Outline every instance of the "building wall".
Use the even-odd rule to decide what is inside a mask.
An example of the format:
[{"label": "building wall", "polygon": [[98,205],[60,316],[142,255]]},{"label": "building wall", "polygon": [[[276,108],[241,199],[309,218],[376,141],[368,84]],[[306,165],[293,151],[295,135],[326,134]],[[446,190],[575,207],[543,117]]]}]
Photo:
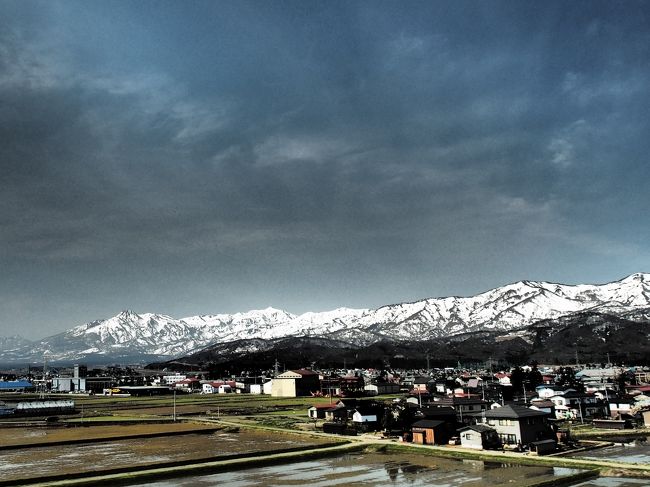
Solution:
[{"label": "building wall", "polygon": [[514,444],[520,442],[523,446],[537,440],[540,433],[546,433],[548,429],[543,417],[528,417],[517,420],[511,419],[510,420],[504,419],[490,419],[487,424],[496,430],[504,444],[508,443],[512,444],[513,440],[512,435],[514,435]]},{"label": "building wall", "polygon": [[275,397],[296,397],[296,379],[290,378],[282,378],[278,376],[272,382],[272,386],[271,395]]},{"label": "building wall", "polygon": [[482,440],[482,437],[480,433],[472,430],[463,431],[460,435],[461,439],[461,446],[468,448],[483,450]]},{"label": "building wall", "polygon": [[60,378],[52,378],[52,390],[61,392],[82,391],[86,390],[86,378],[75,378],[64,377]]},{"label": "building wall", "polygon": [[499,435],[503,444],[516,444],[519,442],[523,443],[521,435],[520,426],[518,421],[513,419],[495,419],[489,418],[487,424],[495,429]]}]

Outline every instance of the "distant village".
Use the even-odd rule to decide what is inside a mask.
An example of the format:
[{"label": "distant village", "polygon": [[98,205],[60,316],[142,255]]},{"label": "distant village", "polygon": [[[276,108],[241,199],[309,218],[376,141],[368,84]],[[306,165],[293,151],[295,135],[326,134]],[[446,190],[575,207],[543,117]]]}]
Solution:
[{"label": "distant village", "polygon": [[74,394],[91,394],[115,396],[147,396],[181,394],[264,394],[276,397],[312,396],[320,399],[304,412],[322,432],[348,435],[375,432],[407,442],[439,445],[454,444],[475,449],[508,449],[543,454],[571,446],[570,425],[586,424],[605,429],[628,429],[650,425],[650,367],[589,366],[526,366],[500,371],[455,368],[415,370],[324,370],[306,369],[271,371],[267,374],[243,374],[220,379],[208,378],[207,372],[180,373],[116,367],[89,370],[82,364],[67,369],[29,370],[25,375],[4,373],[0,380],[0,392],[39,393],[39,399],[22,400],[19,393],[0,403],[0,415],[54,414],[74,409]]}]

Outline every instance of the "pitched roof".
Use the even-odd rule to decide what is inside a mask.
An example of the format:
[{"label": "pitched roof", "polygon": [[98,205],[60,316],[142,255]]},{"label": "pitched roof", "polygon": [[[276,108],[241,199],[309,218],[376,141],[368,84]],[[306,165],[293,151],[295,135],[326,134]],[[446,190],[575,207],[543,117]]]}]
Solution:
[{"label": "pitched roof", "polygon": [[312,370],[306,369],[301,369],[293,370],[292,368],[291,372],[293,372],[302,376],[307,376],[320,375]]},{"label": "pitched roof", "polygon": [[491,427],[486,425],[477,424],[475,425],[469,425],[461,428],[457,430],[457,431],[461,432],[469,429],[480,433],[491,431],[496,431],[495,429]]},{"label": "pitched roof", "polygon": [[489,418],[517,419],[526,417],[539,416],[545,416],[549,413],[543,411],[531,409],[529,408],[517,405],[506,405],[501,407],[489,410],[481,413],[484,417]]},{"label": "pitched roof", "polygon": [[465,405],[488,404],[488,402],[477,397],[459,397],[455,396],[453,397],[444,397],[434,401],[433,405],[437,404],[444,405],[458,405],[463,404]]},{"label": "pitched roof", "polygon": [[444,424],[444,421],[436,420],[429,420],[425,419],[423,420],[419,420],[412,424],[412,427],[423,428],[434,428],[442,424]]}]

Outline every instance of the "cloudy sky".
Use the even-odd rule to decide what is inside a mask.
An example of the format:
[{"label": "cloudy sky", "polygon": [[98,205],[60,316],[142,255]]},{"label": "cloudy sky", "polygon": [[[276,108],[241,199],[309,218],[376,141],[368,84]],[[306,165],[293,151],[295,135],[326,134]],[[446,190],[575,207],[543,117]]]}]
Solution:
[{"label": "cloudy sky", "polygon": [[206,1],[0,1],[0,334],[38,338],[127,309],[175,316],[241,311],[272,306],[296,313],[347,307],[369,307],[432,296],[469,295],[521,279],[574,283],[602,283],[650,269],[650,5],[646,2],[430,1],[424,2]]}]

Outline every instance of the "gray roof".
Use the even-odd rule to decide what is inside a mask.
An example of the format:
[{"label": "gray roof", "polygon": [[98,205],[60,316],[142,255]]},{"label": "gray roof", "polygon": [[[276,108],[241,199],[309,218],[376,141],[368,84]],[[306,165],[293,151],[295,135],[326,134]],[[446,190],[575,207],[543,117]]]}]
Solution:
[{"label": "gray roof", "polygon": [[550,413],[517,405],[506,405],[501,407],[485,411],[485,412],[480,414],[486,418],[505,419],[517,419],[526,417],[541,416],[546,416]]},{"label": "gray roof", "polygon": [[424,419],[426,420],[420,420],[412,424],[412,427],[421,428],[434,428],[444,423],[444,421],[436,420],[428,420]]},{"label": "gray roof", "polygon": [[461,432],[470,429],[477,432],[482,433],[490,431],[496,431],[495,429],[491,427],[486,425],[477,424],[475,425],[469,425],[461,428],[457,430],[457,431]]}]

